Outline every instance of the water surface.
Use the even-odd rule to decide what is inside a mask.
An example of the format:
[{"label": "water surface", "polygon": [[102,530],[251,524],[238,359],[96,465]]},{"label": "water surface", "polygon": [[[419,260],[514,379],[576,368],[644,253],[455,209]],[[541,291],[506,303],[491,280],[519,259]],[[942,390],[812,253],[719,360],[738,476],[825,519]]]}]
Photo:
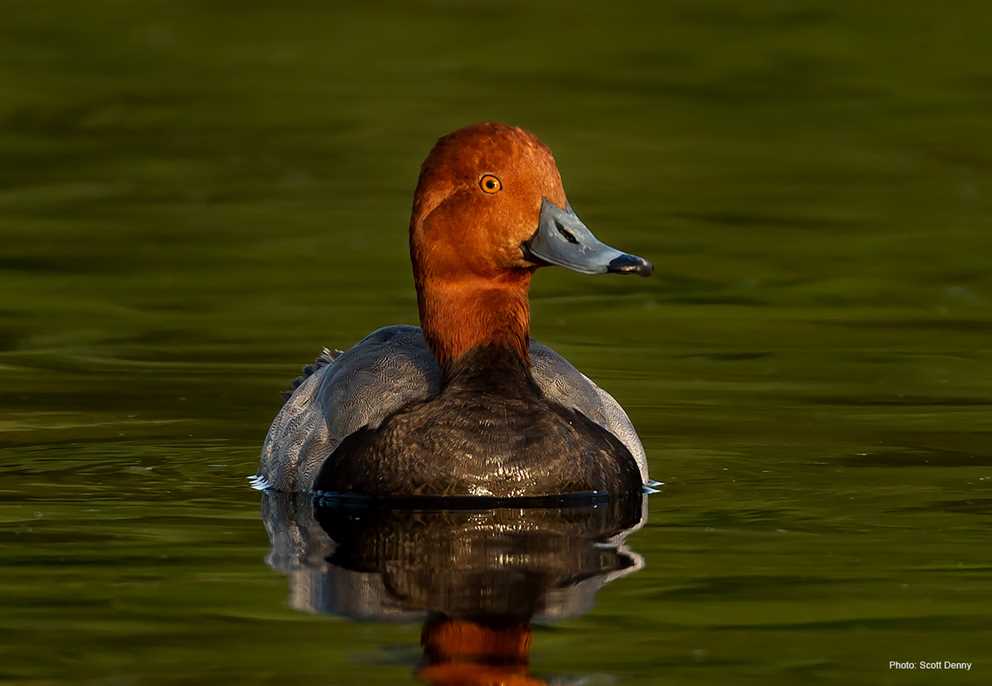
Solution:
[{"label": "water surface", "polygon": [[[992,661],[990,521],[992,514],[992,260],[987,244],[992,224],[992,15],[982,3],[873,5],[852,2],[627,4],[388,2],[341,8],[317,2],[8,2],[0,31],[0,680],[18,683],[409,683],[417,678],[422,620],[383,623],[294,610],[285,574],[272,568],[260,496],[245,485],[282,390],[323,345],[345,347],[377,326],[416,320],[405,226],[419,162],[441,133],[483,118],[512,121],[536,131],[556,152],[573,207],[603,240],[655,261],[654,279],[593,278],[547,270],[534,279],[532,330],[620,399],[639,429],[663,492],[648,499],[648,522],[626,539],[644,567],[599,588],[588,611],[534,622],[529,674],[565,683],[726,684],[988,682]],[[892,659],[973,661],[969,675],[889,672]]]}]

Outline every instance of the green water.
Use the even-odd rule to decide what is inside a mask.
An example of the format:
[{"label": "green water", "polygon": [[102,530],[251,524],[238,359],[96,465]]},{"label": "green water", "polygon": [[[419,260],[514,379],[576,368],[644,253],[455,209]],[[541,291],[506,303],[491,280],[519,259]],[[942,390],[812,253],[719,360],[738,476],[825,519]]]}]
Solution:
[{"label": "green water", "polygon": [[[923,684],[992,682],[992,346],[992,14],[983,3],[730,2],[610,3],[376,2],[341,9],[323,2],[7,2],[0,11],[0,681],[26,684],[413,683],[419,658],[420,623],[361,621],[292,609],[287,576],[265,564],[270,551],[258,494],[245,483],[287,381],[325,345],[343,347],[382,324],[416,322],[405,226],[419,162],[439,135],[475,120],[502,119],[535,130],[556,152],[573,207],[603,240],[655,261],[654,279],[594,278],[547,269],[534,280],[532,331],[619,398],[639,429],[662,492],[649,498],[649,522],[626,540],[645,565],[601,588],[589,612],[535,626],[529,671],[538,678],[588,684]],[[889,660],[972,661],[971,673],[889,672]]]}]

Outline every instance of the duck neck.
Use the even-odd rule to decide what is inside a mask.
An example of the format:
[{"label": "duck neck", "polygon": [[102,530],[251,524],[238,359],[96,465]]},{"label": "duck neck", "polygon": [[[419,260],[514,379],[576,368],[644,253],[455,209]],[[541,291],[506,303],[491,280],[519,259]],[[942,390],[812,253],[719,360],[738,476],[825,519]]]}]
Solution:
[{"label": "duck neck", "polygon": [[514,368],[529,379],[529,307],[528,294],[531,272],[521,270],[495,280],[469,276],[454,279],[426,278],[418,280],[417,287],[421,324],[426,339],[442,370],[445,384],[457,376],[464,376],[468,362],[478,357],[473,351],[487,350],[485,358],[502,361],[501,367]]}]

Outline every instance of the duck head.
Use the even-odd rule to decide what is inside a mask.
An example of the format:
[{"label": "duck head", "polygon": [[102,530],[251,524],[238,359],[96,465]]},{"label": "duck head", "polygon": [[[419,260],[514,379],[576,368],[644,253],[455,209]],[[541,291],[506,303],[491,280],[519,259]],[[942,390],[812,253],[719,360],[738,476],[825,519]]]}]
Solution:
[{"label": "duck head", "polygon": [[520,128],[497,123],[483,123],[460,129],[440,139],[423,163],[415,196],[410,228],[410,246],[422,328],[436,358],[445,372],[464,354],[477,347],[490,344],[511,349],[527,362],[529,319],[528,289],[534,270],[555,264],[585,274],[612,273],[650,275],[654,268],[646,259],[617,250],[597,240],[569,205],[553,154],[536,136]]}]

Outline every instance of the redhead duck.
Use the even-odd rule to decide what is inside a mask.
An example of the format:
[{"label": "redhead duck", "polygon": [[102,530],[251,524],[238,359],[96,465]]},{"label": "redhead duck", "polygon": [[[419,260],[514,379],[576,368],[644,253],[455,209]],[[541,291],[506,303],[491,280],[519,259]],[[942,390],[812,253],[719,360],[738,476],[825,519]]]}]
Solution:
[{"label": "redhead duck", "polygon": [[530,339],[528,291],[533,273],[542,266],[559,265],[581,273],[651,274],[652,263],[603,244],[585,226],[568,203],[555,160],[548,148],[529,132],[505,124],[485,123],[466,127],[439,139],[422,166],[410,221],[410,249],[422,328],[396,325],[377,330],[344,353],[324,352],[305,373],[269,428],[254,485],[265,490],[334,492],[386,498],[459,496],[505,498],[628,493],[647,483],[646,457],[635,430],[617,402],[554,351]]}]

